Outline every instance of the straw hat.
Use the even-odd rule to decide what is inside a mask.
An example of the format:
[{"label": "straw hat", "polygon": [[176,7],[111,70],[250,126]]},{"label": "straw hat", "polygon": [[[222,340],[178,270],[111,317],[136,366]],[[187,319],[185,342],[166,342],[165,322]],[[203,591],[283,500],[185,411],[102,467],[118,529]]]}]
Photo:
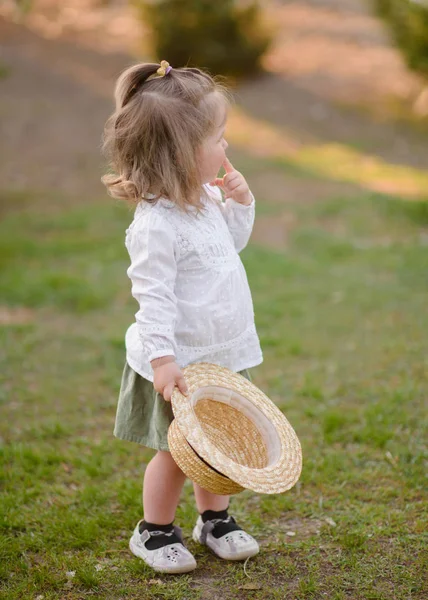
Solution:
[{"label": "straw hat", "polygon": [[206,479],[214,493],[237,493],[221,491],[228,482],[262,493],[281,493],[291,488],[297,481],[301,473],[302,459],[300,443],[293,429],[279,408],[258,388],[242,376],[223,367],[208,363],[198,363],[187,366],[183,372],[189,391],[188,396],[182,395],[176,387],[172,396],[172,407],[175,419],[171,425],[168,437],[171,454],[185,474],[202,486]]},{"label": "straw hat", "polygon": [[176,419],[174,419],[168,430],[168,443],[170,450],[175,462],[186,475],[190,479],[209,492],[220,495],[231,495],[241,492],[244,488],[223,475],[214,469],[197,454],[188,443],[178,427]]}]

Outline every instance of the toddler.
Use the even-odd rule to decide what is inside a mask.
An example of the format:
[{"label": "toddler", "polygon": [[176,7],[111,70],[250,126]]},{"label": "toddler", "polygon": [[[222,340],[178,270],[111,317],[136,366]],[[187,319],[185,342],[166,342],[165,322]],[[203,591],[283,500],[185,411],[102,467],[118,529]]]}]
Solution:
[{"label": "toddler", "polygon": [[[172,458],[168,448],[167,431],[173,417],[170,401],[175,385],[185,395],[187,388],[181,369],[191,363],[208,362],[226,367],[249,378],[248,369],[261,363],[263,359],[255,326],[252,300],[244,267],[238,254],[247,244],[254,222],[255,202],[243,175],[234,168],[226,156],[227,143],[225,137],[228,101],[225,89],[207,74],[196,68],[172,68],[165,60],[160,64],[138,64],[127,69],[119,78],[115,89],[116,109],[107,122],[104,135],[104,147],[113,171],[102,179],[112,197],[128,200],[135,205],[134,218],[126,232],[125,242],[131,260],[127,273],[132,283],[132,294],[139,306],[135,321],[126,332],[126,358],[118,404],[114,434],[118,438],[136,442],[157,451],[145,470],[143,489],[144,518],[137,525],[130,541],[130,550],[158,572],[185,573],[196,568],[196,561],[184,544],[181,530],[173,523],[185,477]],[[193,531],[193,540],[209,547],[218,556],[227,560],[241,560],[258,553],[258,543],[240,527],[228,512],[229,497],[211,494],[194,483],[194,494],[199,515]],[[222,166],[226,175],[218,177]]]}]

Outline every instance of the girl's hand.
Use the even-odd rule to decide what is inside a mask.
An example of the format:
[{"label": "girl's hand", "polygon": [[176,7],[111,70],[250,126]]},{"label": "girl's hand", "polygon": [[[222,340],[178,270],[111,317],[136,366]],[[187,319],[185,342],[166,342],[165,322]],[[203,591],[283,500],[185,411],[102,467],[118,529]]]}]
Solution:
[{"label": "girl's hand", "polygon": [[221,178],[217,178],[210,184],[218,186],[224,191],[226,198],[231,198],[236,202],[240,204],[247,205],[251,204],[252,200],[249,187],[243,175],[235,169],[229,160],[225,157],[223,164],[226,174]]},{"label": "girl's hand", "polygon": [[166,401],[170,402],[174,388],[177,386],[182,394],[187,395],[188,393],[188,389],[182,372],[172,357],[170,357],[170,361],[166,363],[161,359],[157,359],[151,362],[154,374],[153,384],[155,391],[161,394]]}]

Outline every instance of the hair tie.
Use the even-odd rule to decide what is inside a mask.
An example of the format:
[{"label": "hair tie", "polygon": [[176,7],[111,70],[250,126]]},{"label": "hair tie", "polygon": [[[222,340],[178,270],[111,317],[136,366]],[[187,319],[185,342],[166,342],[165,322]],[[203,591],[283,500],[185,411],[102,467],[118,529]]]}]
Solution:
[{"label": "hair tie", "polygon": [[172,69],[172,68],[167,61],[163,60],[162,60],[160,64],[161,65],[157,70],[157,74],[160,76],[164,76],[168,74]]}]

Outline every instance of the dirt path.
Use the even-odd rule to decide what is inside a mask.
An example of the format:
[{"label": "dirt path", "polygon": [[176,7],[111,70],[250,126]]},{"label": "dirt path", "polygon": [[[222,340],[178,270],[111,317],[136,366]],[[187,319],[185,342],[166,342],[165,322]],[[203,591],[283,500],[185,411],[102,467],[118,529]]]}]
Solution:
[{"label": "dirt path", "polygon": [[[112,107],[111,94],[115,78],[121,69],[135,60],[130,53],[131,46],[135,51],[140,30],[129,11],[123,12],[123,2],[114,2],[106,9],[70,13],[71,2],[61,2],[61,27],[48,28],[58,18],[58,4],[53,0],[38,0],[46,9],[43,14],[34,14],[25,26],[0,18],[1,58],[4,74],[0,81],[1,98],[0,103],[2,145],[0,153],[0,180],[3,188],[52,190],[86,198],[105,193],[99,181],[103,168],[99,154],[100,138],[103,124]],[[424,168],[428,167],[428,139],[417,131],[388,119],[386,112],[382,119],[343,105],[369,97],[377,99],[392,95],[398,98],[415,96],[422,85],[418,78],[406,70],[399,54],[392,48],[380,23],[367,12],[366,4],[360,0],[304,0],[297,2],[276,0],[274,13],[279,26],[278,38],[264,61],[272,73],[243,84],[237,92],[238,105],[255,119],[285,131],[302,145],[316,143],[343,143],[380,157],[390,163]],[[322,197],[331,192],[353,193],[353,186],[328,180],[315,182],[284,175],[278,171],[268,176],[260,172],[250,176],[252,187],[279,202],[294,194],[300,199]],[[258,236],[260,240],[276,237],[263,232],[269,228],[262,218]],[[79,20],[79,14],[85,14],[84,25]],[[282,239],[286,225],[277,237]],[[79,0],[83,7],[90,0]]]},{"label": "dirt path", "polygon": [[413,98],[423,85],[422,80],[407,69],[400,53],[395,50],[383,22],[373,15],[372,0],[276,0],[275,21],[278,27],[278,34],[274,45],[264,61],[272,72],[287,75],[287,79],[298,87],[334,101],[341,101],[352,104],[362,102],[367,104],[367,93],[371,102],[387,97],[393,97],[404,100]]},{"label": "dirt path", "polygon": [[1,98],[1,128],[2,142],[0,154],[0,176],[3,188],[19,188],[51,189],[72,194],[92,194],[103,192],[99,180],[102,170],[99,149],[103,124],[112,108],[111,94],[116,76],[125,65],[132,61],[127,54],[101,54],[61,39],[46,39],[22,26],[0,19],[0,38],[2,42],[1,62],[7,67],[6,76],[0,80]]}]

